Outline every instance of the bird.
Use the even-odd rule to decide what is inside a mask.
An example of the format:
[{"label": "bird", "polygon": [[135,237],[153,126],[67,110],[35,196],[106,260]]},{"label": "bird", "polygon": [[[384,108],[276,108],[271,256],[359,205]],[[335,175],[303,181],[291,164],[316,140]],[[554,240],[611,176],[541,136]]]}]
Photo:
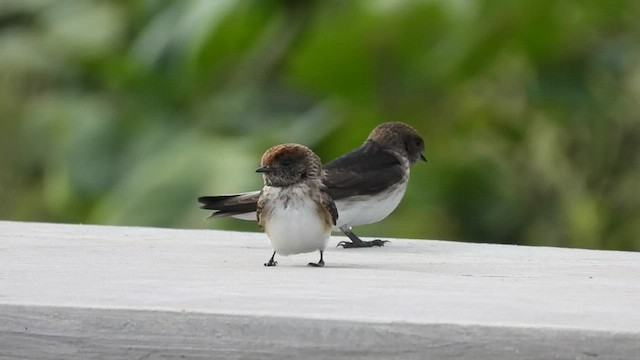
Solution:
[{"label": "bird", "polygon": [[[338,229],[352,241],[340,241],[337,246],[345,248],[357,248],[382,246],[389,241],[377,239],[368,241],[361,240],[353,231],[354,226],[376,223],[384,219],[393,212],[403,198],[407,188],[411,167],[419,160],[426,162],[424,139],[412,126],[401,122],[385,122],[374,128],[361,146],[323,165],[323,182],[336,205],[340,216],[334,228]],[[260,191],[252,191],[235,194],[212,196],[202,196],[198,198],[202,209],[213,210],[212,218],[229,216],[246,220],[255,220],[255,213]]]},{"label": "bird", "polygon": [[267,234],[274,252],[265,266],[276,266],[275,255],[279,254],[283,256],[320,251],[320,260],[316,263],[311,262],[307,266],[320,267],[325,266],[323,254],[338,216],[338,211],[323,182],[322,164],[319,156],[307,147],[299,144],[290,143],[273,146],[264,153],[261,159],[261,166],[255,171],[263,174],[264,185],[257,200],[256,217],[259,224]]}]

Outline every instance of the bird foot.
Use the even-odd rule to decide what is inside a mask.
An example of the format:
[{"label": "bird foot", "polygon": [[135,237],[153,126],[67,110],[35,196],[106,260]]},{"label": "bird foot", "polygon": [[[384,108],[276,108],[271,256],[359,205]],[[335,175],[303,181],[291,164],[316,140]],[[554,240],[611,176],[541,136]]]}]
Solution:
[{"label": "bird foot", "polygon": [[311,263],[313,262],[308,263],[308,266],[311,267],[324,267],[325,264],[322,260],[317,263]]},{"label": "bird foot", "polygon": [[355,242],[341,241],[339,242],[336,247],[340,247],[341,246],[346,249],[349,248],[359,248],[376,247],[380,247],[384,246],[385,243],[390,243],[390,241],[386,240],[374,239],[376,240],[368,241]]},{"label": "bird foot", "polygon": [[270,262],[264,263],[264,266],[269,267],[275,266],[279,263],[276,261],[272,260],[268,261]]}]

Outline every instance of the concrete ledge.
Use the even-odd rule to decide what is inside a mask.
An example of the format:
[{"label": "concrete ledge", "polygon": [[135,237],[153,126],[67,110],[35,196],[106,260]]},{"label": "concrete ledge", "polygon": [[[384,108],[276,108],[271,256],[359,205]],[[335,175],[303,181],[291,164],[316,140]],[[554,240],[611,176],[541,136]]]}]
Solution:
[{"label": "concrete ledge", "polygon": [[368,323],[361,322],[206,314],[183,312],[160,312],[150,311],[6,306],[0,306],[0,358],[15,359],[189,359],[266,359],[281,358],[304,359],[387,359],[392,358],[415,359],[570,359],[637,359],[639,335],[626,333],[613,334],[591,331],[448,325],[444,324]]},{"label": "concrete ledge", "polygon": [[[316,253],[278,259],[279,267],[266,268],[261,265],[271,254],[264,234],[214,231],[0,222],[0,358],[160,358],[262,358],[271,356],[317,358],[452,357],[466,359],[559,358],[640,359],[640,254],[635,253],[395,239],[385,248],[357,250],[327,249],[325,269],[306,268],[306,262],[316,260]],[[331,239],[334,246],[340,238]]]}]

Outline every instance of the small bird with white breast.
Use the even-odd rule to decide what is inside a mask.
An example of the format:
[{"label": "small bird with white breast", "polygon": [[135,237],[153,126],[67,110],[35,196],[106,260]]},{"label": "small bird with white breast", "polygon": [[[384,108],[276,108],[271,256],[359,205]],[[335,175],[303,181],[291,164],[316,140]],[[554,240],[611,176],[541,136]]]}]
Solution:
[{"label": "small bird with white breast", "polygon": [[318,263],[309,263],[308,266],[319,267],[324,266],[323,253],[331,234],[332,227],[336,224],[338,213],[337,209],[323,182],[323,174],[321,160],[310,148],[297,144],[281,144],[268,149],[261,158],[261,166],[255,171],[263,174],[264,185],[257,202],[257,221],[267,234],[274,252],[272,256],[265,266],[275,266],[278,262],[274,260],[276,253],[285,256],[289,255],[319,251],[320,259]]}]

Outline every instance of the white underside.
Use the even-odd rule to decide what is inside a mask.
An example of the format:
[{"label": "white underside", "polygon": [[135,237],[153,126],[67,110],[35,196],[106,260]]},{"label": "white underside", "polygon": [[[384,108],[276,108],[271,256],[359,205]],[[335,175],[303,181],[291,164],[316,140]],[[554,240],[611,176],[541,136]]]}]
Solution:
[{"label": "white underside", "polygon": [[231,217],[243,220],[252,221],[257,221],[257,217],[256,212],[248,212],[250,213],[246,213],[233,215]]},{"label": "white underside", "polygon": [[403,197],[407,187],[407,181],[399,184],[387,193],[373,195],[359,196],[351,197],[335,201],[338,212],[338,216],[337,227],[362,225],[374,223],[384,219],[395,210]]},{"label": "white underside", "polygon": [[[279,255],[289,255],[312,252],[325,249],[331,233],[331,229],[319,215],[317,209],[317,204],[307,197],[296,196],[297,201],[290,201],[287,207],[277,206],[270,210],[269,220],[264,227],[273,248]],[[288,191],[288,189],[276,188],[268,188],[274,197],[280,196],[279,192]]]},{"label": "white underside", "polygon": [[[407,188],[408,181],[401,182],[391,191],[385,194],[358,196],[348,198],[335,201],[336,206],[338,210],[338,218],[336,228],[344,226],[356,226],[374,223],[382,220],[392,213],[399,204],[403,197]],[[256,220],[256,212],[235,215],[232,217],[244,220]]]}]

